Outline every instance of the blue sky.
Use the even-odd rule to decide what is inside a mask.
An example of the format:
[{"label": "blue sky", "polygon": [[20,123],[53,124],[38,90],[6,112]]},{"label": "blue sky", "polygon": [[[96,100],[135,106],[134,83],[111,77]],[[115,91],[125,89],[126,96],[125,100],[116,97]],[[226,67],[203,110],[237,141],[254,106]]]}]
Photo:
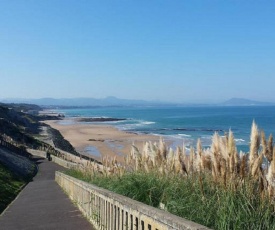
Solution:
[{"label": "blue sky", "polygon": [[30,0],[0,0],[0,77],[1,83],[0,98],[37,98],[50,97],[59,98],[88,97],[103,98],[107,96],[115,96],[121,98],[155,100],[178,102],[219,102],[234,97],[240,97],[275,102],[275,1],[231,0],[165,0],[119,0],[48,0],[44,1]]}]

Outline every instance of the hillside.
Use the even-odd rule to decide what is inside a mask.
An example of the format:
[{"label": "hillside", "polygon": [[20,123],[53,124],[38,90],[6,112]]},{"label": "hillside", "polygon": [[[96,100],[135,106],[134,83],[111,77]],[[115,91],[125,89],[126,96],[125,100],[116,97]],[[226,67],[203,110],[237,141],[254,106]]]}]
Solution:
[{"label": "hillside", "polygon": [[[27,107],[24,112],[20,112],[24,110],[22,110],[22,105],[18,106],[19,105],[4,104],[0,104],[0,136],[10,139],[23,146],[31,146],[35,147],[39,144],[37,140],[32,136],[39,134],[40,130],[40,125],[39,121],[42,119],[37,116],[28,113]],[[38,112],[38,109],[34,110]]]},{"label": "hillside", "polygon": [[39,135],[43,126],[47,127],[50,137],[53,141],[55,146],[60,149],[78,156],[78,154],[70,143],[66,140],[63,137],[58,130],[55,130],[40,121],[54,119],[61,119],[60,117],[45,115],[37,115],[40,110],[42,110],[41,107],[35,105],[13,104],[0,104],[0,138],[4,139],[9,142],[15,142],[16,146],[23,149],[30,148],[37,149],[41,147],[48,146],[48,144],[43,142],[39,140]]}]

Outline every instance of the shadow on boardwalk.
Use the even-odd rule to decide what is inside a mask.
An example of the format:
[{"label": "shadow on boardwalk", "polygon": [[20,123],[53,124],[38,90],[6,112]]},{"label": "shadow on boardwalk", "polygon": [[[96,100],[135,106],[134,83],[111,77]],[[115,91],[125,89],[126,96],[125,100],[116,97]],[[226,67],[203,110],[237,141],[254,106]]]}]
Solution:
[{"label": "shadow on boardwalk", "polygon": [[49,162],[45,159],[36,157],[37,164],[39,168],[37,175],[34,178],[23,190],[15,200],[0,217],[0,229],[3,230],[40,230],[38,229],[71,230],[79,229],[84,230],[93,229],[92,225],[84,218],[78,209],[69,199],[55,181],[55,171],[61,171],[65,169],[53,162]]}]

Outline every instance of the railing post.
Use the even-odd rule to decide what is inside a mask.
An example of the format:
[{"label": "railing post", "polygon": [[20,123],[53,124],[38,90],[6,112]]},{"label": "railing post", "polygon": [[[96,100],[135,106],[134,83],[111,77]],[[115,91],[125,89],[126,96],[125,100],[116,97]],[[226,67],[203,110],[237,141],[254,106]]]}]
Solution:
[{"label": "railing post", "polygon": [[111,229],[115,229],[116,224],[115,215],[116,215],[115,212],[115,206],[113,202],[112,204],[112,215],[111,219],[112,219]]}]

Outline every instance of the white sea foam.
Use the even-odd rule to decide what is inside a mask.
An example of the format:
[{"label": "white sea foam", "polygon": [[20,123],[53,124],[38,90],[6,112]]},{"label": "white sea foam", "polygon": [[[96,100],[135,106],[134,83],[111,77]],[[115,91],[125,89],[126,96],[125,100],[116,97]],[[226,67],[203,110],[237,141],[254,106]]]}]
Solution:
[{"label": "white sea foam", "polygon": [[239,144],[247,142],[243,139],[239,138],[240,139],[235,139],[235,141],[238,145]]},{"label": "white sea foam", "polygon": [[210,136],[206,135],[208,136],[202,136],[201,139],[211,140],[213,136],[211,135],[212,136],[208,135]]},{"label": "white sea foam", "polygon": [[135,123],[130,125],[133,125],[137,127],[151,125],[151,124],[155,124],[155,122],[149,121],[139,120],[135,120],[137,121],[133,120],[137,123]]},{"label": "white sea foam", "polygon": [[[149,121],[137,120],[134,120],[130,121],[134,123],[126,123],[126,125],[124,120],[124,124],[118,125],[117,128],[119,128],[121,130],[136,130],[134,129],[139,128],[145,126],[151,125],[157,123],[155,122]],[[121,123],[123,123],[122,121]]]},{"label": "white sea foam", "polygon": [[175,139],[180,140],[191,139],[189,138],[188,137],[176,134],[173,134],[169,135],[161,135],[167,137],[169,139]]},{"label": "white sea foam", "polygon": [[235,139],[235,141],[241,142],[245,142],[245,140],[243,139]]},{"label": "white sea foam", "polygon": [[177,134],[180,136],[187,137],[191,137],[191,135],[185,134]]},{"label": "white sea foam", "polygon": [[192,148],[188,147],[185,146],[185,150],[188,155],[190,153],[190,149]]},{"label": "white sea foam", "polygon": [[145,121],[140,123],[143,125],[149,125],[157,123],[155,122],[149,121]]}]

